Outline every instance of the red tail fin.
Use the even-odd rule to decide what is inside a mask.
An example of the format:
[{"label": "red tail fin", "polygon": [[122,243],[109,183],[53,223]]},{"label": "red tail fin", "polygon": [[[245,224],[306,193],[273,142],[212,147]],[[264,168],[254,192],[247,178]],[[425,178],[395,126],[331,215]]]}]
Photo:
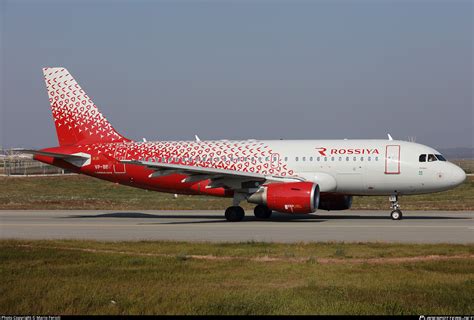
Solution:
[{"label": "red tail fin", "polygon": [[96,106],[65,68],[43,68],[45,79],[59,143],[61,146],[82,143],[109,142],[117,142],[130,141],[115,131],[115,130],[103,115],[101,114]]}]

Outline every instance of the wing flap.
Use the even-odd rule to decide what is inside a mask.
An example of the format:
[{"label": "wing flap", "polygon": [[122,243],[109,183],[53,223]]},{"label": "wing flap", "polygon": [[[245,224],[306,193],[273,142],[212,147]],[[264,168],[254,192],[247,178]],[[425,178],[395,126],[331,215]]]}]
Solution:
[{"label": "wing flap", "polygon": [[164,163],[153,162],[149,161],[131,160],[121,160],[122,163],[129,164],[139,165],[148,167],[150,169],[157,170],[157,174],[153,173],[150,175],[153,177],[171,174],[179,173],[188,175],[197,174],[203,174],[203,180],[207,176],[221,175],[228,176],[244,178],[248,178],[254,180],[266,180],[267,176],[257,173],[246,172],[215,168],[201,167],[185,165]]},{"label": "wing flap", "polygon": [[211,180],[208,188],[212,188],[226,186],[235,190],[237,185],[241,186],[248,182],[259,182],[259,184],[270,182],[305,181],[303,178],[297,177],[284,177],[272,175],[266,175],[259,173],[247,172],[216,168],[203,167],[165,163],[148,161],[136,160],[121,160],[122,163],[144,166],[156,171],[150,174],[149,178],[160,177],[173,174],[183,174],[188,176],[181,182],[195,182],[205,180]]}]

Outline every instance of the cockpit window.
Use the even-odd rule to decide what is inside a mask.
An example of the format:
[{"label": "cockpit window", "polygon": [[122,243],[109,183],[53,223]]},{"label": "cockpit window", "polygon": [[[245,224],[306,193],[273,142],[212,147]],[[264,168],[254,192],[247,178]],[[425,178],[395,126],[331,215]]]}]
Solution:
[{"label": "cockpit window", "polygon": [[419,156],[419,162],[426,162],[426,154],[423,154]]},{"label": "cockpit window", "polygon": [[435,155],[438,160],[442,161],[446,161],[446,160],[442,155],[438,154]]},{"label": "cockpit window", "polygon": [[434,154],[429,154],[428,157],[428,162],[430,162],[437,161],[437,160]]}]

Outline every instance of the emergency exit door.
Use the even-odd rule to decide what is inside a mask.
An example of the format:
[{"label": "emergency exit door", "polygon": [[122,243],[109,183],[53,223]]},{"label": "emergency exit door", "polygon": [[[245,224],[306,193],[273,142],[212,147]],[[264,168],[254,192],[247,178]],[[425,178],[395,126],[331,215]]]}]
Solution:
[{"label": "emergency exit door", "polygon": [[400,174],[400,145],[388,145],[387,147],[386,145],[385,166],[385,174]]}]

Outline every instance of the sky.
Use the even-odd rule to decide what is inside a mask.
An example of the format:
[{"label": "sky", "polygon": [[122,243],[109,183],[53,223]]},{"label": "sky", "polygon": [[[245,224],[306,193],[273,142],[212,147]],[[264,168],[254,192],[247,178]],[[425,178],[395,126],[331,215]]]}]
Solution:
[{"label": "sky", "polygon": [[134,140],[191,140],[196,133],[202,139],[337,139],[350,138],[385,139],[388,132],[396,139],[415,138],[417,142],[436,147],[472,147],[474,138],[473,67],[473,1],[467,1],[349,0],[321,1],[133,1],[81,0],[44,1],[0,0],[0,147],[49,147],[58,145],[41,67],[66,67],[118,132]]}]

